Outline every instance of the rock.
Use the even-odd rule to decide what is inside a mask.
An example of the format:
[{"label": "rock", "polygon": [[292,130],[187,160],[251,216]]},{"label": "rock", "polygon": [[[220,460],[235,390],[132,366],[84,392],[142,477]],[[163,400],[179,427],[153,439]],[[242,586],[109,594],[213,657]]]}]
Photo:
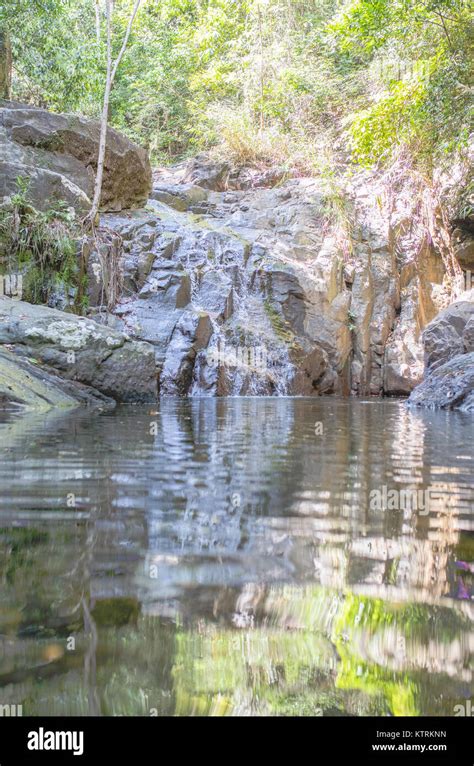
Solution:
[{"label": "rock", "polygon": [[[87,208],[92,197],[100,130],[99,122],[72,115],[51,113],[45,110],[0,100],[0,196],[10,195],[16,191],[16,179],[21,175],[30,181],[29,194],[32,204],[39,209],[44,209],[58,200],[66,201],[82,212]],[[108,130],[101,206],[103,210],[118,210],[140,206],[147,200],[151,187],[151,168],[146,151],[112,128]]]},{"label": "rock", "polygon": [[101,409],[111,409],[116,406],[114,401],[95,390],[79,383],[66,380],[41,367],[30,359],[19,355],[8,349],[0,347],[0,409],[11,406],[16,407],[20,406],[40,410],[46,410],[53,407],[60,408],[68,408],[83,405]]},{"label": "rock", "polygon": [[457,244],[454,248],[454,254],[462,269],[474,271],[474,238],[468,237]]},{"label": "rock", "polygon": [[428,370],[425,380],[412,392],[407,404],[412,407],[420,406],[432,409],[459,409],[465,412],[474,412],[474,351],[466,354],[458,354],[442,364]]},{"label": "rock", "polygon": [[147,344],[129,340],[125,334],[99,324],[92,320],[41,306],[37,306],[3,297],[0,301],[0,344],[8,344],[55,370],[64,378],[88,385],[119,402],[150,402],[155,400],[157,395],[157,383],[154,352]]},{"label": "rock", "polygon": [[210,207],[207,203],[208,197],[208,193],[207,189],[193,183],[171,184],[158,181],[154,183],[150,197],[154,200],[162,203],[178,211],[183,212],[189,211],[194,212],[209,212]]},{"label": "rock", "polygon": [[184,183],[192,183],[203,188],[215,191],[224,191],[230,170],[230,165],[225,162],[219,162],[213,161],[205,154],[200,154],[190,161],[181,180]]},{"label": "rock", "polygon": [[305,353],[304,350],[297,351],[292,357],[297,367],[297,371],[292,382],[292,393],[295,395],[300,395],[304,396],[313,395],[316,391],[321,394],[328,392],[334,389],[335,379],[335,375],[326,375],[329,366],[327,355],[321,347],[317,346]]},{"label": "rock", "polygon": [[[411,226],[413,197],[410,191],[395,195],[395,210],[388,215],[382,203],[384,191],[377,175],[358,174],[345,189],[348,230],[328,219],[326,192],[320,178],[284,178],[279,168],[263,172],[244,168],[232,170],[202,154],[192,162],[155,172],[153,198],[147,210],[125,215],[104,215],[104,222],[123,238],[124,294],[113,313],[127,334],[153,344],[163,392],[184,395],[315,395],[326,393],[369,395],[408,394],[421,379],[423,364],[421,333],[446,300],[443,259],[420,233],[421,227]],[[255,348],[263,349],[267,367],[256,369],[246,362],[229,363],[229,359],[243,360]],[[206,315],[210,323],[200,342],[195,342],[196,316]],[[225,349],[222,362],[214,366],[208,359],[220,343]]]},{"label": "rock", "polygon": [[409,406],[422,406],[430,408],[458,409],[468,412],[474,412],[474,291],[464,294],[464,298],[451,305],[435,317],[425,330],[422,337],[425,354],[425,379],[412,393],[409,400]]},{"label": "rock", "polygon": [[233,288],[232,281],[229,277],[217,270],[209,270],[203,276],[195,295],[194,301],[195,305],[212,314],[215,319],[228,320],[233,312]]},{"label": "rock", "polygon": [[207,347],[212,334],[212,325],[208,314],[186,311],[177,323],[175,327],[168,346],[160,380],[160,389],[162,394],[172,394],[185,395],[191,386],[194,365],[198,351]]},{"label": "rock", "polygon": [[423,339],[425,366],[428,370],[435,369],[459,354],[465,353],[464,332],[469,321],[474,315],[474,301],[462,301],[454,303],[437,315],[423,332]]},{"label": "rock", "polygon": [[254,188],[272,188],[279,184],[286,178],[292,177],[290,172],[285,168],[276,166],[263,171],[254,168],[242,167],[233,169],[229,174],[227,186],[231,189],[236,190],[246,190]]},{"label": "rock", "polygon": [[18,177],[28,179],[28,197],[38,210],[44,210],[56,204],[60,200],[71,206],[80,214],[86,214],[90,207],[91,201],[85,192],[62,173],[35,166],[36,158],[32,155],[26,156],[22,154],[22,159],[18,162],[16,149],[12,142],[6,142],[2,140],[2,130],[0,125],[0,149],[2,153],[0,157],[0,197],[10,197],[18,191],[17,182]]},{"label": "rock", "polygon": [[384,392],[389,395],[407,395],[421,382],[423,375],[423,350],[421,342],[422,329],[431,318],[435,315],[436,311],[431,300],[429,289],[418,276],[414,275],[408,283],[401,291],[401,310],[392,332],[385,345],[383,371],[384,378],[383,383]]},{"label": "rock", "polygon": [[467,353],[474,351],[474,312],[468,320],[464,328],[462,337],[463,343],[464,352]]}]

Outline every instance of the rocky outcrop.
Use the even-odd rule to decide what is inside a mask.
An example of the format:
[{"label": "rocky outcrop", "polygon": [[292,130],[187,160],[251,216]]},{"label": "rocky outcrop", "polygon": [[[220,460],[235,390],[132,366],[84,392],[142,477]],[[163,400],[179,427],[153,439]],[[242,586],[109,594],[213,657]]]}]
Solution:
[{"label": "rocky outcrop", "polygon": [[474,352],[456,356],[449,361],[434,369],[426,378],[412,393],[408,402],[409,406],[419,406],[434,409],[458,409],[462,411],[474,413]]},{"label": "rocky outcrop", "polygon": [[456,409],[468,412],[474,412],[474,291],[465,294],[465,299],[453,304],[435,318],[428,326],[422,335],[425,354],[425,379],[412,393],[408,402],[410,406],[419,406],[431,408]]},{"label": "rocky outcrop", "polygon": [[3,297],[0,301],[0,345],[47,367],[50,371],[64,380],[77,382],[90,387],[116,401],[136,403],[152,402],[156,399],[157,389],[154,350],[147,344],[130,340],[125,334],[103,326],[92,320],[55,310]]},{"label": "rocky outcrop", "polygon": [[0,347],[0,409],[22,407],[32,408],[36,410],[46,410],[52,408],[68,408],[83,405],[100,409],[112,409],[115,405],[115,401],[101,394],[96,390],[78,383],[65,380],[50,371],[40,367],[32,360],[15,353],[11,348]]},{"label": "rocky outcrop", "polygon": [[[99,122],[72,115],[58,114],[8,101],[0,101],[0,197],[15,193],[17,177],[27,178],[29,185],[29,197],[32,204],[39,209],[44,209],[60,199],[82,212],[88,209],[92,195],[98,152],[100,127]],[[110,127],[108,131],[101,205],[103,210],[119,210],[140,206],[146,202],[151,188],[151,168],[146,151]]]},{"label": "rocky outcrop", "polygon": [[292,179],[281,188],[258,188],[247,191],[213,192],[188,180],[182,183],[168,171],[163,178],[157,178],[148,210],[129,214],[102,217],[108,228],[118,232],[123,242],[124,294],[109,320],[133,337],[155,345],[162,394],[203,394],[207,395],[344,392],[348,390],[351,343],[348,315],[351,295],[343,280],[343,262],[332,239],[323,235],[324,201],[318,183],[313,179]]},{"label": "rocky outcrop", "polygon": [[458,355],[474,351],[474,344],[471,349],[474,326],[474,291],[465,295],[471,299],[456,302],[440,313],[428,326],[423,334],[423,343],[425,358],[425,367],[427,371],[434,370]]},{"label": "rocky outcrop", "polygon": [[[358,173],[340,190],[328,189],[323,178],[288,177],[282,169],[235,168],[201,154],[190,162],[156,172],[147,208],[103,213],[102,222],[114,246],[114,265],[121,273],[113,285],[113,295],[121,287],[119,300],[111,299],[109,249],[90,250],[87,263],[89,314],[98,328],[122,338],[112,356],[82,354],[74,369],[75,379],[125,401],[145,401],[155,396],[155,374],[162,395],[313,395],[317,394],[408,395],[423,376],[422,331],[449,301],[444,259],[419,218],[418,192],[405,185],[387,190],[384,179],[373,173]],[[7,104],[0,111],[0,139],[7,142],[9,170],[3,182],[8,186],[14,164],[30,162],[28,173],[34,196],[47,198],[50,193],[81,206],[88,205],[90,174],[96,149],[97,127],[88,121]],[[126,140],[112,132],[107,162],[115,169],[105,184],[105,199],[112,208],[138,204],[149,189],[149,166],[135,146],[129,158]],[[57,337],[41,361],[72,375],[57,348]],[[148,343],[147,362],[142,352],[132,355],[130,340]],[[119,379],[119,364],[133,385],[135,395]],[[56,169],[49,170],[50,154]]]},{"label": "rocky outcrop", "polygon": [[[234,169],[201,155],[190,163],[155,172],[150,202],[146,210],[103,217],[103,222],[123,240],[122,264],[124,291],[107,322],[154,346],[162,394],[200,395],[257,394],[313,395],[327,393],[369,395],[408,394],[423,376],[421,333],[443,304],[444,265],[435,249],[413,234],[408,224],[411,199],[396,198],[398,207],[389,214],[380,202],[385,190],[375,177],[358,176],[344,192],[349,232],[341,237],[341,224],[328,217],[327,189],[319,178],[287,178],[280,172]],[[91,307],[99,308],[97,297],[103,293],[95,265],[90,292]]]}]

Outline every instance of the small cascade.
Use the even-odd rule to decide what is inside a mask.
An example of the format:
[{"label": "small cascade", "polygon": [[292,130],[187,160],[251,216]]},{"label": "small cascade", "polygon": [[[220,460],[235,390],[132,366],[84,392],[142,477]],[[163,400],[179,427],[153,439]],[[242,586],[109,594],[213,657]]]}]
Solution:
[{"label": "small cascade", "polygon": [[346,308],[351,300],[341,280],[336,281],[333,253],[318,248],[321,240],[318,190],[304,179],[287,183],[284,189],[260,188],[243,191],[211,191],[179,180],[172,184],[168,179],[155,185],[149,207],[127,216],[108,216],[107,225],[117,230],[124,241],[124,295],[113,311],[115,324],[136,339],[144,340],[155,347],[161,394],[185,396],[283,396],[338,391],[338,372],[351,349]]}]

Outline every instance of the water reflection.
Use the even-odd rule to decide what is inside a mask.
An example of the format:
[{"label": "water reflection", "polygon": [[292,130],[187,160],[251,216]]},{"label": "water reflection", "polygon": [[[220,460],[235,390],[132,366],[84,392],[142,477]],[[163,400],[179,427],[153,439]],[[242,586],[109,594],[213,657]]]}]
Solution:
[{"label": "water reflection", "polygon": [[[472,418],[458,413],[412,413],[394,401],[350,402],[333,399],[296,399],[162,400],[157,409],[123,408],[112,414],[56,413],[4,416],[0,424],[0,574],[2,585],[0,612],[0,704],[23,704],[23,714],[194,714],[453,715],[455,706],[472,696],[473,465]],[[391,489],[431,490],[437,497],[428,510],[373,508],[370,494],[384,486]]]}]

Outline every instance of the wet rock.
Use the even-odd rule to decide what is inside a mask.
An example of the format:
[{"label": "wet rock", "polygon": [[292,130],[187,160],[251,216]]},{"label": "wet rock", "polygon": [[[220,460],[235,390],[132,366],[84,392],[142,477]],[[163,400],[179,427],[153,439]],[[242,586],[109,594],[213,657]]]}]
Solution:
[{"label": "wet rock", "polygon": [[88,385],[120,402],[147,402],[156,400],[157,390],[154,350],[145,343],[131,341],[125,334],[99,324],[92,320],[41,306],[36,306],[4,297],[0,299],[0,344],[12,345],[26,354],[59,372],[62,377]]},{"label": "wet rock", "polygon": [[[58,200],[66,201],[82,212],[87,208],[92,197],[99,142],[100,122],[72,115],[51,113],[46,110],[0,100],[0,196],[10,195],[16,191],[16,179],[22,175],[30,180],[29,194],[33,205],[39,209],[43,209]],[[146,151],[109,126],[107,137],[101,207],[105,210],[117,210],[140,206],[147,200],[151,187],[151,168]]]},{"label": "wet rock", "polygon": [[206,348],[212,335],[212,325],[208,314],[191,311],[187,311],[181,316],[174,329],[167,349],[160,380],[160,389],[162,394],[169,394],[186,395],[191,385],[196,356],[200,350]]},{"label": "wet rock", "polygon": [[321,394],[329,392],[333,390],[336,376],[328,369],[329,365],[327,355],[323,349],[317,346],[305,353],[303,349],[299,349],[293,354],[292,358],[295,364],[297,370],[292,383],[292,393],[295,395],[301,395],[305,396],[312,395],[316,392]]},{"label": "wet rock", "polygon": [[161,292],[166,298],[166,300],[171,301],[177,309],[184,308],[190,302],[191,294],[191,282],[188,274],[182,270],[170,268],[168,265],[159,269],[152,269],[142,288],[138,294],[141,299],[149,299]]},{"label": "wet rock", "polygon": [[206,310],[217,319],[224,321],[228,320],[233,312],[233,286],[232,279],[228,276],[215,269],[204,274],[194,297],[194,304]]},{"label": "wet rock", "polygon": [[384,358],[383,383],[384,393],[392,395],[405,395],[410,393],[417,384],[421,381],[423,373],[423,355],[420,340],[421,329],[417,320],[418,304],[417,300],[418,294],[416,287],[412,286],[402,291],[402,310],[397,324],[385,348]]},{"label": "wet rock", "polygon": [[[320,180],[312,178],[284,178],[279,169],[263,178],[261,170],[237,168],[223,181],[228,169],[201,154],[195,161],[155,172],[153,200],[147,210],[132,216],[105,216],[104,221],[124,239],[123,273],[126,292],[114,311],[131,337],[152,342],[164,390],[186,395],[352,393],[361,395],[406,394],[419,382],[422,370],[421,331],[436,314],[443,300],[444,265],[440,255],[414,238],[406,206],[401,205],[390,218],[376,201],[383,196],[377,179],[361,175],[346,189],[350,236],[344,245],[340,230],[328,218],[325,190]],[[255,370],[245,364],[209,364],[208,352],[222,342],[234,355],[255,347],[265,348],[269,369]],[[188,317],[202,312],[209,316],[212,328],[206,349],[195,347]],[[193,215],[198,205],[202,215]]]}]

